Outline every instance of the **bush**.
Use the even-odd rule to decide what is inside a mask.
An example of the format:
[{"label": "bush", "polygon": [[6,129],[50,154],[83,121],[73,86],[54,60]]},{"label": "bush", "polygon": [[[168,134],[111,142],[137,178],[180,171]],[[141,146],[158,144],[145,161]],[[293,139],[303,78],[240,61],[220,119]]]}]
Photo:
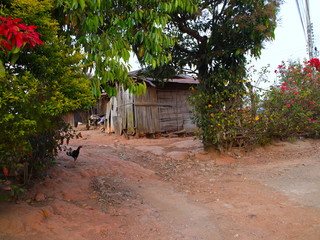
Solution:
[{"label": "bush", "polygon": [[245,80],[230,71],[225,70],[214,74],[205,83],[201,83],[196,89],[193,89],[194,93],[189,100],[193,107],[193,121],[200,128],[198,135],[206,148],[214,147],[220,151],[224,151],[236,146],[244,147],[256,140],[260,126],[259,117],[257,117],[255,107],[251,107],[253,102],[257,101],[257,95],[253,93],[251,85]]},{"label": "bush", "polygon": [[[37,176],[53,162],[59,148],[64,141],[76,136],[72,130],[61,121],[63,114],[74,110],[88,108],[94,104],[94,100],[90,86],[90,81],[84,73],[81,63],[85,56],[80,53],[80,49],[70,50],[65,43],[65,39],[58,36],[55,20],[49,21],[51,6],[48,1],[38,1],[38,5],[44,4],[37,13],[43,18],[31,15],[32,20],[42,22],[40,36],[47,41],[35,48],[29,48],[27,44],[23,43],[16,33],[10,34],[6,31],[0,31],[0,41],[9,43],[0,45],[0,123],[2,130],[0,137],[0,191],[4,183],[1,178],[7,180],[9,176],[15,184],[9,187],[15,192],[21,192],[20,184],[27,184],[31,176]],[[13,18],[5,18],[0,18],[1,29],[7,29],[5,25],[18,23],[22,26],[28,26]],[[25,15],[29,13],[18,7],[18,11],[14,9],[8,12]],[[24,39],[28,44],[29,39]],[[14,35],[17,39],[11,39]],[[9,28],[14,30],[20,28]],[[3,21],[7,19],[11,21]]]},{"label": "bush", "polygon": [[279,79],[279,84],[271,87],[269,91],[265,94],[263,103],[261,105],[264,110],[265,119],[265,123],[267,130],[267,134],[269,138],[283,139],[294,138],[302,136],[307,137],[318,137],[320,128],[319,122],[320,106],[320,80],[319,65],[315,65],[314,62],[319,62],[316,58],[302,64],[291,63],[287,66],[283,64],[279,66],[277,72]]},{"label": "bush", "polygon": [[194,123],[200,128],[198,135],[206,148],[213,147],[221,151],[225,151],[235,147],[250,147],[254,145],[265,145],[276,139],[284,140],[289,139],[296,139],[300,137],[318,137],[320,133],[320,61],[317,59],[312,59],[302,64],[294,63],[280,65],[276,73],[278,74],[279,84],[271,87],[264,94],[260,94],[252,87],[250,83],[226,70],[212,75],[205,83],[201,83],[197,88],[193,89],[194,93],[190,99],[190,101],[193,106]]}]

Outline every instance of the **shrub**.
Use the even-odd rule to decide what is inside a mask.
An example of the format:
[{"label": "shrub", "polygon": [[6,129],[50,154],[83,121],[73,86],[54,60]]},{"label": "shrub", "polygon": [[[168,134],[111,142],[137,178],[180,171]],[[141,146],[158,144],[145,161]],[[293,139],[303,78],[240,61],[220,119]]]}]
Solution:
[{"label": "shrub", "polygon": [[278,85],[274,85],[262,95],[257,92],[250,83],[235,75],[231,72],[226,70],[213,74],[211,78],[194,89],[194,94],[190,97],[190,101],[194,108],[193,113],[193,119],[195,123],[200,129],[198,135],[202,141],[205,147],[213,147],[221,151],[228,150],[233,147],[245,147],[255,145],[264,145],[269,143],[275,139],[285,140],[286,139],[295,139],[301,137],[318,137],[320,133],[320,63],[319,59],[312,59],[302,64],[294,63],[284,64],[280,65],[276,71],[279,81]]},{"label": "shrub", "polygon": [[270,138],[284,139],[301,136],[310,137],[318,137],[320,128],[319,122],[320,118],[320,86],[319,59],[313,59],[302,64],[292,63],[279,65],[277,72],[279,79],[279,84],[271,87],[269,91],[265,94],[262,106],[266,120],[267,134]]},{"label": "shrub", "polygon": [[[40,10],[48,14],[43,14],[43,19],[31,16],[36,21],[43,21],[42,29],[46,39],[45,43],[36,48],[29,48],[42,43],[37,37],[42,34],[34,33],[25,38],[14,32],[18,29],[9,25],[19,24],[28,28],[21,20],[8,17],[0,17],[0,125],[2,129],[0,137],[0,190],[2,190],[3,179],[11,178],[17,184],[10,186],[11,190],[15,188],[14,193],[21,192],[20,184],[27,184],[31,176],[35,176],[45,170],[53,161],[62,142],[76,136],[72,130],[61,121],[61,117],[67,112],[79,109],[89,108],[94,102],[90,86],[90,81],[82,71],[83,67],[80,63],[84,56],[76,49],[70,50],[65,43],[65,39],[58,37],[55,20],[49,23],[48,18],[51,8],[49,4],[41,1],[37,3],[47,7]],[[18,11],[12,11],[23,15],[22,8]],[[12,34],[8,34],[7,28],[13,30]],[[35,43],[32,37],[37,40]],[[16,38],[11,38],[15,34]],[[34,25],[31,29],[35,29]]]},{"label": "shrub", "polygon": [[236,146],[244,147],[255,141],[260,125],[259,117],[256,114],[256,108],[251,106],[256,102],[258,95],[252,92],[252,87],[247,81],[230,71],[224,70],[214,74],[205,83],[201,83],[197,88],[193,89],[194,93],[189,99],[193,107],[193,121],[200,128],[198,135],[206,148],[214,147],[220,151],[224,151]]}]

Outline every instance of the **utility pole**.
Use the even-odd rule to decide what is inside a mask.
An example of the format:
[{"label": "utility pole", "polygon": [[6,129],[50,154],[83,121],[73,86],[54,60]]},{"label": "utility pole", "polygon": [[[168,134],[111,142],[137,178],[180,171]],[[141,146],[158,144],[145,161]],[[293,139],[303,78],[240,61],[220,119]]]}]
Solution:
[{"label": "utility pole", "polygon": [[309,0],[305,0],[306,16],[307,34],[307,51],[310,59],[314,58],[314,41],[313,30],[313,26],[310,19],[309,2]]},{"label": "utility pole", "polygon": [[318,57],[319,53],[317,49],[314,44],[313,24],[312,24],[310,16],[310,9],[309,0],[296,0],[296,2],[303,30],[306,38],[307,44],[307,52],[310,60],[311,59],[317,57]]},{"label": "utility pole", "polygon": [[314,44],[314,43],[313,25],[310,19],[310,9],[309,0],[305,0],[306,14],[307,35],[307,51],[310,59],[317,57],[318,57],[319,53],[317,49]]}]

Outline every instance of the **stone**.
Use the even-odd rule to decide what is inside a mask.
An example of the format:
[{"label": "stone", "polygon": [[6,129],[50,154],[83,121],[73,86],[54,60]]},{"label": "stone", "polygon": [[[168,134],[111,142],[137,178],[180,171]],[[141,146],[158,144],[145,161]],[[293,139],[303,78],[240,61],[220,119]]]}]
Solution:
[{"label": "stone", "polygon": [[42,193],[37,193],[35,196],[35,201],[40,202],[45,200],[46,198],[44,194]]}]

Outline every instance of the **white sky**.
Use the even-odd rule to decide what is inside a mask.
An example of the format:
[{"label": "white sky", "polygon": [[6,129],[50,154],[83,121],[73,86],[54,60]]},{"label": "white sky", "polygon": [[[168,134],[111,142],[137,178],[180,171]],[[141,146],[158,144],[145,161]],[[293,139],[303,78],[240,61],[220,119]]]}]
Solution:
[{"label": "white sky", "polygon": [[[286,0],[281,7],[278,17],[279,21],[275,33],[275,41],[266,43],[261,56],[257,61],[253,61],[253,65],[258,69],[261,69],[261,67],[270,64],[270,68],[269,81],[274,82],[276,76],[273,72],[282,61],[294,60],[298,60],[302,61],[308,59],[307,46],[307,42],[303,30],[296,2],[296,0]],[[320,51],[320,0],[309,0],[310,10],[310,17],[313,24],[314,44]]]}]

